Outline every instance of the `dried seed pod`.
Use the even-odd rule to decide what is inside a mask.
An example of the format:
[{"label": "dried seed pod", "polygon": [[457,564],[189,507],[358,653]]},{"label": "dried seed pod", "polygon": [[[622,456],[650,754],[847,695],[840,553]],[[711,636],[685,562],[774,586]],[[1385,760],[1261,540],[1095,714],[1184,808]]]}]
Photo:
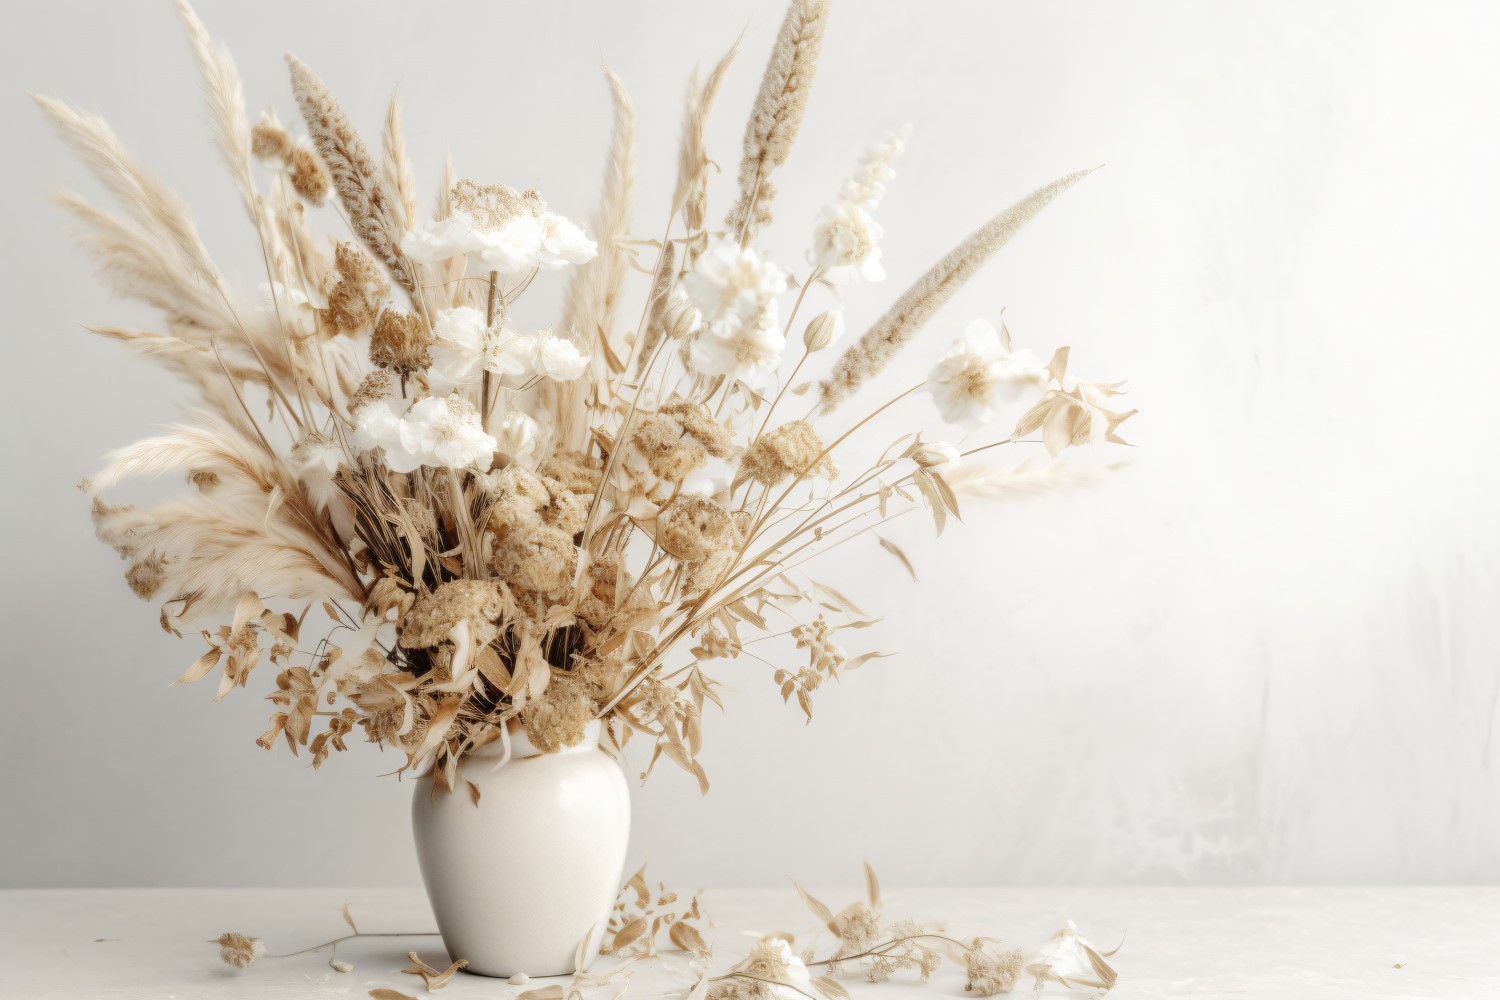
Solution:
[{"label": "dried seed pod", "polygon": [[656,521],[656,540],[671,555],[688,562],[700,562],[715,553],[735,547],[741,540],[730,513],[715,501],[701,496],[685,494],[675,497],[659,514]]},{"label": "dried seed pod", "polygon": [[321,204],[326,198],[330,190],[331,184],[327,171],[321,160],[312,152],[299,146],[292,146],[286,157],[288,174],[293,188],[299,196],[313,204]]},{"label": "dried seed pod", "polygon": [[398,308],[388,307],[380,312],[370,342],[369,353],[370,361],[379,367],[389,369],[404,378],[415,372],[427,369],[432,361],[429,351],[432,339],[424,323],[419,317]]},{"label": "dried seed pod", "polygon": [[809,354],[823,350],[836,341],[842,334],[845,326],[842,309],[834,308],[822,313],[809,322],[804,332],[803,341],[805,349]]}]

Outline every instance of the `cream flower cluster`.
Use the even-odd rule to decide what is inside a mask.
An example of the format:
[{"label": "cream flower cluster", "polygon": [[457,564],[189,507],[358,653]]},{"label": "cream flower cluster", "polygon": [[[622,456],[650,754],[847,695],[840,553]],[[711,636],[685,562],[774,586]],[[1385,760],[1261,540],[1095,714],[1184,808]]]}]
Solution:
[{"label": "cream flower cluster", "polygon": [[597,253],[597,246],[579,226],[562,216],[545,210],[519,212],[501,222],[488,224],[462,209],[455,209],[448,218],[431,223],[423,232],[407,233],[400,248],[411,259],[420,263],[434,263],[459,255],[474,255],[484,268],[509,276],[529,273],[533,268],[556,269],[593,260]]},{"label": "cream flower cluster", "polygon": [[442,383],[453,386],[471,383],[482,371],[523,380],[544,376],[561,382],[576,379],[588,369],[589,357],[569,340],[544,330],[534,334],[519,334],[507,325],[488,326],[481,311],[469,306],[439,311],[434,320],[433,330],[436,340],[433,372]]},{"label": "cream flower cluster", "polygon": [[379,448],[384,451],[386,464],[393,472],[408,473],[420,466],[463,468],[478,465],[486,469],[498,445],[496,439],[484,431],[476,407],[456,395],[445,397],[424,397],[406,407],[404,401],[390,398],[366,403],[355,412],[354,444],[364,450]]},{"label": "cream flower cluster", "polygon": [[968,324],[964,333],[941,356],[930,374],[927,385],[944,420],[953,424],[976,427],[992,420],[997,406],[1017,402],[1028,389],[1045,385],[1048,371],[1031,352],[1024,350],[1012,351],[1004,344],[994,326],[981,319]]},{"label": "cream flower cluster", "polygon": [[789,286],[787,274],[753,250],[732,239],[723,239],[707,248],[682,283],[688,302],[700,312],[701,325],[689,348],[689,365],[700,374],[729,376],[756,386],[778,369],[786,341],[779,327],[777,296]]},{"label": "cream flower cluster", "polygon": [[865,153],[837,199],[823,209],[814,225],[812,263],[834,279],[850,275],[872,282],[885,278],[878,243],[884,233],[872,216],[885,193],[885,182],[896,176],[890,164],[903,152],[910,129],[909,124],[893,132]]}]

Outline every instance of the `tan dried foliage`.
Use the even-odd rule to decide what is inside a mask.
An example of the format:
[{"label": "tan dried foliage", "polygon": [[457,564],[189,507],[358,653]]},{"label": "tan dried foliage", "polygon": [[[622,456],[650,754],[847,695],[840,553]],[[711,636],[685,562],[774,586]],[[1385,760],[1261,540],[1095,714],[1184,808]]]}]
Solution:
[{"label": "tan dried foliage", "polygon": [[[635,111],[619,80],[605,71],[614,112],[593,232],[598,258],[579,266],[581,239],[535,190],[460,178],[448,162],[432,204],[420,204],[400,102],[391,98],[374,154],[320,78],[290,57],[292,90],[315,155],[271,113],[250,124],[236,67],[183,0],[177,7],[206,90],[211,128],[258,240],[258,273],[226,282],[206,250],[187,204],[134,160],[103,121],[45,97],[37,103],[118,207],[107,211],[71,194],[59,197],[113,287],[160,314],[151,328],[89,327],[184,379],[191,391],[188,420],[113,453],[86,485],[96,535],[120,555],[128,587],[159,605],[162,628],[202,642],[179,684],[215,676],[215,701],[261,678],[271,716],[256,742],[307,756],[315,768],[361,741],[394,751],[397,771],[426,776],[436,791],[480,796],[463,765],[474,751],[522,731],[544,752],[576,745],[597,718],[612,752],[639,738],[650,745],[642,776],[666,759],[705,790],[704,711],[722,707],[716,669],[758,669],[809,720],[820,689],[884,654],[845,647],[875,620],[837,589],[807,577],[805,564],[852,540],[881,545],[915,576],[905,549],[872,530],[908,512],[925,511],[938,532],[960,517],[960,504],[1071,481],[1052,467],[989,467],[907,432],[869,462],[871,421],[904,418],[910,390],[838,424],[825,416],[877,373],[980,265],[1080,173],[1043,189],[983,226],[918,281],[825,375],[814,412],[797,419],[786,408],[817,383],[799,374],[841,329],[823,273],[797,278],[784,295],[754,246],[803,115],[829,13],[826,0],[793,0],[777,36],[746,131],[729,234],[709,232],[709,112],[739,46],[688,87],[669,215],[646,239],[633,232]],[[1120,441],[1119,384],[1072,379],[1061,350],[1013,438],[976,445],[972,453],[1039,434],[1047,450]],[[662,891],[640,896],[612,927],[613,947],[632,952],[661,937],[695,954],[706,950],[700,925]],[[555,335],[517,330],[518,300],[562,263],[574,267]],[[764,380],[710,372],[713,354],[739,367],[805,327],[797,368]],[[458,246],[418,255],[449,229],[506,254],[535,238],[535,267],[512,274]],[[135,506],[110,501],[125,479],[165,476],[185,485],[162,501]],[[1008,964],[974,957],[976,990],[1004,981]],[[740,242],[738,258],[704,254],[723,235]],[[246,300],[235,289],[262,284],[264,300]],[[339,212],[311,210],[331,191]]]}]

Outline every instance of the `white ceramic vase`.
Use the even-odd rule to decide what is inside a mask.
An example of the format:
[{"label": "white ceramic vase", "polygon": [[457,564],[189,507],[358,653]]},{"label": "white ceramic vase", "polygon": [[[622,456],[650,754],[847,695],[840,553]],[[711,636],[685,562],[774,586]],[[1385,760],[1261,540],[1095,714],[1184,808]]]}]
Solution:
[{"label": "white ceramic vase", "polygon": [[[497,768],[504,752],[499,742],[491,744],[462,761],[455,792],[433,795],[431,777],[418,781],[413,804],[413,828],[419,863],[441,935],[451,958],[468,960],[467,972],[496,977],[565,975],[574,972],[578,945],[592,927],[589,955],[597,951],[622,878],[629,833],[630,807],[627,783],[617,763],[598,747],[600,724],[595,721],[580,745],[554,753],[540,753],[520,733],[511,737],[511,757]],[[476,806],[464,782],[473,782],[481,794]]]}]

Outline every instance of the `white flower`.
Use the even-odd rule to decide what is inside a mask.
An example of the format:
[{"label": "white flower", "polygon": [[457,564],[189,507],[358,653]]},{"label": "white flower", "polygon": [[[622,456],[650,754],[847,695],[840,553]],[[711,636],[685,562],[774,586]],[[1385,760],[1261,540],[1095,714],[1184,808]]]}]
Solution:
[{"label": "white flower", "polygon": [[736,241],[727,238],[706,249],[682,283],[689,302],[700,312],[703,325],[690,345],[689,363],[701,374],[731,376],[756,385],[779,366],[785,340],[778,326],[776,296],[787,288],[787,275],[775,265],[761,258],[753,249],[740,247]]},{"label": "white flower", "polygon": [[945,466],[943,472],[951,472],[959,466],[962,457],[957,448],[948,442],[934,442],[922,445],[911,454],[913,459],[922,470]]},{"label": "white flower", "polygon": [[583,264],[597,256],[597,244],[589,239],[581,227],[562,216],[549,212],[541,216],[545,231],[537,261],[541,267],[549,269],[559,268],[571,264]]},{"label": "white flower", "polygon": [[472,307],[458,307],[437,312],[432,329],[437,342],[432,351],[433,365],[428,378],[437,385],[451,387],[472,383],[484,370],[502,376],[523,376],[530,370],[522,355],[516,354],[513,343],[518,337],[509,326],[486,327],[484,313]]},{"label": "white flower", "polygon": [[524,215],[516,218],[501,228],[492,232],[479,231],[481,245],[477,255],[485,268],[507,275],[525,274],[537,263],[546,233],[544,223],[536,216]]},{"label": "white flower", "polygon": [[891,133],[880,143],[866,151],[837,198],[820,212],[814,225],[812,263],[835,280],[850,274],[871,282],[883,280],[885,273],[880,263],[881,251],[877,245],[883,234],[882,228],[874,221],[873,214],[885,193],[885,182],[896,176],[890,165],[903,152],[910,125]]},{"label": "white flower", "polygon": [[[386,398],[368,402],[358,408],[353,415],[355,422],[353,442],[361,450],[371,450],[377,448],[400,451],[400,422],[404,412],[404,404],[399,400]],[[396,464],[387,459],[392,471],[409,472],[421,463],[413,462],[405,468],[398,468]]]},{"label": "white flower", "polygon": [[486,468],[497,445],[495,438],[485,432],[475,407],[455,395],[446,398],[426,397],[415,402],[400,423],[400,439],[402,447],[409,453],[421,456],[421,464],[460,469],[481,462]]},{"label": "white flower", "polygon": [[471,224],[467,216],[456,213],[448,218],[430,223],[424,232],[407,232],[401,243],[402,252],[411,259],[420,263],[436,263],[451,257],[476,252],[484,247],[478,231]]},{"label": "white flower", "polygon": [[505,359],[505,363],[519,366],[519,370],[512,372],[529,377],[545,377],[560,381],[568,381],[578,378],[588,369],[589,357],[567,338],[559,337],[544,329],[534,334],[523,334],[504,341],[498,347],[499,354]]},{"label": "white flower", "polygon": [[501,422],[496,435],[496,450],[504,453],[514,461],[525,463],[531,458],[536,448],[540,429],[538,423],[528,415],[518,410],[510,410]]},{"label": "white flower", "polygon": [[1036,989],[1039,993],[1044,983],[1054,981],[1062,984],[1108,990],[1114,986],[1117,974],[1106,960],[1115,952],[1102,953],[1079,934],[1073,921],[1069,920],[1064,927],[1055,933],[1038,951],[1025,968],[1027,973],[1036,977]]},{"label": "white flower", "polygon": [[996,404],[1017,402],[1028,387],[1045,384],[1048,372],[1028,350],[1009,351],[1002,344],[998,333],[991,324],[983,320],[976,320],[967,327],[963,336],[956,340],[941,357],[929,376],[928,387],[944,420],[955,424],[975,426],[987,423],[993,418]]},{"label": "white flower", "polygon": [[851,273],[866,281],[876,282],[884,279],[885,273],[880,263],[881,251],[877,244],[884,232],[868,211],[857,205],[840,200],[824,207],[815,224],[814,231],[813,264],[835,278]]},{"label": "white flower", "polygon": [[405,409],[401,400],[388,399],[369,402],[356,410],[354,441],[357,447],[367,450],[379,448],[384,451],[386,464],[393,472],[408,473],[422,465],[461,468],[477,463],[485,467],[496,448],[496,440],[483,430],[476,410],[471,404],[454,397],[424,397]]},{"label": "white flower", "polygon": [[579,377],[588,369],[589,357],[581,352],[570,340],[553,335],[549,330],[542,330],[533,336],[534,345],[533,370],[535,374],[551,378],[558,381],[568,381]]},{"label": "white flower", "polygon": [[481,186],[461,179],[452,191],[452,212],[448,218],[431,223],[425,231],[408,233],[402,240],[401,250],[415,262],[432,263],[460,255],[476,255],[483,267],[510,276],[527,273],[534,268],[554,269],[591,260],[597,254],[597,246],[575,223],[548,210],[535,192],[519,192],[504,185]]}]

